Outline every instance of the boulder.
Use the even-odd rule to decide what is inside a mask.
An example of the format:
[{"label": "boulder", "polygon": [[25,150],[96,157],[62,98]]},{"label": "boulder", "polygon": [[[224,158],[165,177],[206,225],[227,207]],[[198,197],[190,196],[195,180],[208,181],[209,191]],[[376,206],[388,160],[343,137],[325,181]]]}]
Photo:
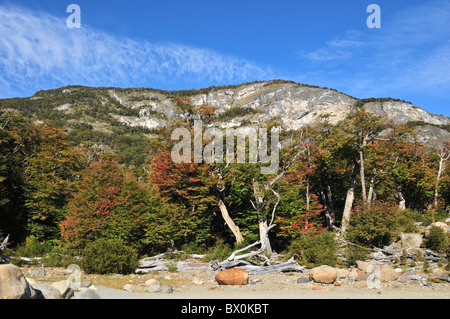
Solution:
[{"label": "boulder", "polygon": [[398,276],[397,272],[390,266],[388,265],[382,265],[380,268],[380,280],[383,282],[385,282],[397,280]]},{"label": "boulder", "polygon": [[95,290],[87,288],[87,289],[82,290],[81,292],[76,295],[74,299],[101,299],[101,298]]},{"label": "boulder", "polygon": [[368,277],[369,279],[370,274],[366,273],[365,272],[358,269],[357,274],[356,282],[357,281],[367,281]]},{"label": "boulder", "polygon": [[6,264],[4,265],[0,265],[0,299],[35,299],[39,296],[32,287],[27,281],[19,267],[11,264]]},{"label": "boulder", "polygon": [[63,299],[63,296],[58,289],[51,286],[52,285],[41,283],[37,283],[39,284],[33,284],[32,286],[33,288],[36,292],[38,296],[37,299]]},{"label": "boulder", "polygon": [[161,286],[159,282],[155,279],[150,279],[146,281],[145,284],[147,292],[157,292],[159,291]]},{"label": "boulder", "polygon": [[337,269],[337,279],[341,279],[346,278],[349,276],[350,272],[348,269],[337,268],[336,271]]},{"label": "boulder", "polygon": [[324,265],[317,267],[311,269],[310,278],[316,282],[319,283],[332,284],[337,278],[338,270],[330,266]]},{"label": "boulder", "polygon": [[63,297],[63,299],[69,299],[73,297],[74,295],[74,291],[70,286],[70,285],[67,280],[60,280],[62,281],[57,281],[52,283],[51,286],[59,290]]},{"label": "boulder", "polygon": [[145,281],[145,284],[148,288],[148,286],[157,285],[159,286],[160,284],[157,280],[152,278],[153,279],[147,279],[149,280]]},{"label": "boulder", "polygon": [[248,284],[248,273],[244,270],[240,268],[229,268],[231,269],[226,269],[221,271],[215,276],[215,280],[221,285],[244,285]]},{"label": "boulder", "polygon": [[374,268],[373,264],[371,263],[370,262],[357,260],[356,263],[357,268],[369,274],[373,272]]},{"label": "boulder", "polygon": [[134,284],[125,284],[123,287],[123,289],[130,292],[138,293],[147,292],[149,288],[144,285],[143,286]]},{"label": "boulder", "polygon": [[399,236],[401,240],[401,248],[404,249],[419,249],[422,244],[423,239],[423,235],[419,234],[407,233],[403,233],[399,235]]}]

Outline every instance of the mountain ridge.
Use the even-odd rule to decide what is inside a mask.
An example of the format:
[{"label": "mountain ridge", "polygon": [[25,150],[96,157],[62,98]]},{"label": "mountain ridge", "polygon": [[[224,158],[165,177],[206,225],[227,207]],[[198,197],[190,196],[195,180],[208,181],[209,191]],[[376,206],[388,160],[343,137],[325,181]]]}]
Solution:
[{"label": "mountain ridge", "polygon": [[221,128],[242,126],[270,121],[278,121],[285,130],[296,130],[304,126],[315,122],[327,115],[332,124],[344,119],[353,107],[362,107],[368,112],[385,117],[397,123],[413,122],[419,124],[419,141],[437,142],[450,139],[450,117],[433,114],[418,106],[406,101],[392,98],[377,98],[359,99],[333,89],[282,80],[248,82],[236,85],[216,86],[201,89],[170,91],[148,88],[132,88],[92,87],[73,85],[54,89],[37,91],[32,97],[20,98],[0,99],[0,109],[12,109],[21,113],[26,117],[34,121],[50,120],[58,126],[71,130],[84,125],[94,131],[106,134],[124,130],[121,125],[135,128],[135,132],[152,133],[159,128],[172,126],[186,116],[174,101],[174,97],[189,98],[192,104],[197,107],[207,105],[214,110],[213,124]]}]

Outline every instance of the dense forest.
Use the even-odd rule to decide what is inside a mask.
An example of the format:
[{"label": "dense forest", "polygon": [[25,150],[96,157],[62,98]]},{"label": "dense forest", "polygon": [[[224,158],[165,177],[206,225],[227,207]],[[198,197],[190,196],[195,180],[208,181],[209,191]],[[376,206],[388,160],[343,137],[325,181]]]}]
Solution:
[{"label": "dense forest", "polygon": [[[171,127],[151,131],[116,124],[113,134],[91,130],[90,124],[70,123],[71,129],[64,129],[57,112],[51,121],[40,122],[32,121],[23,108],[21,112],[12,110],[13,105],[0,111],[0,236],[10,235],[13,249],[24,250],[32,246],[43,255],[54,252],[77,255],[108,241],[118,247],[127,247],[137,256],[151,255],[173,249],[208,251],[220,245],[235,248],[261,240],[267,257],[276,252],[296,257],[304,265],[323,263],[334,265],[338,262],[334,235],[338,232],[347,240],[362,247],[382,247],[394,241],[400,232],[420,232],[414,222],[421,222],[425,225],[448,217],[450,206],[450,170],[446,168],[450,151],[450,141],[444,142],[437,148],[419,143],[415,137],[413,123],[396,125],[384,118],[365,112],[363,103],[357,103],[347,118],[333,125],[325,115],[320,121],[295,131],[281,131],[280,167],[275,175],[261,175],[260,164],[244,163],[173,163],[170,152],[175,143],[170,139]],[[193,107],[187,98],[173,98],[191,117],[202,118],[206,124],[212,113],[208,107]],[[113,147],[104,148],[81,142],[92,138],[93,133]],[[449,241],[446,236],[436,249],[447,253]],[[100,102],[95,100],[90,112],[102,114]],[[221,115],[225,118],[245,114],[241,109]],[[176,124],[192,129],[185,120]],[[89,104],[96,97],[83,96]],[[142,137],[151,133],[152,139]]]}]

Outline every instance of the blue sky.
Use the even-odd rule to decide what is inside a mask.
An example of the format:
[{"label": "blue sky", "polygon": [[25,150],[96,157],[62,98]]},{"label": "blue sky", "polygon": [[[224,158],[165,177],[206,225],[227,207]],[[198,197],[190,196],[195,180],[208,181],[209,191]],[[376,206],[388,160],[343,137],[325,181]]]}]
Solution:
[{"label": "blue sky", "polygon": [[[282,79],[333,88],[359,98],[376,97],[392,97],[407,100],[433,113],[450,116],[450,4],[448,0],[409,1],[355,0],[278,1],[230,0],[162,1],[142,0],[120,1],[54,0],[26,1],[22,0],[0,1],[0,98],[32,95],[35,91],[75,84],[94,86],[145,87],[176,90],[240,83],[257,80]],[[381,7],[381,29],[368,29],[366,7],[373,2]],[[81,7],[81,29],[67,28],[67,6],[73,2]]]}]

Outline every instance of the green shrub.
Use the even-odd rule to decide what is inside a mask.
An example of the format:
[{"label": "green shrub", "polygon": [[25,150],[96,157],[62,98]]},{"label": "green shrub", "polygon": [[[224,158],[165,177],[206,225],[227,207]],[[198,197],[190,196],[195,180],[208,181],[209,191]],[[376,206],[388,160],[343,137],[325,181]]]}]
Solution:
[{"label": "green shrub", "polygon": [[59,246],[55,246],[48,253],[41,261],[41,262],[44,266],[51,267],[63,267],[65,268],[71,264],[77,264],[78,262],[75,256],[74,257],[74,252],[63,248]]},{"label": "green shrub", "polygon": [[367,259],[369,255],[369,251],[366,249],[362,247],[354,246],[349,246],[345,249],[346,259],[345,263],[347,267],[355,266],[356,265],[356,261],[359,260],[363,261]]},{"label": "green shrub", "polygon": [[336,266],[337,262],[337,245],[333,233],[325,231],[318,234],[314,234],[304,233],[292,241],[289,247],[289,251],[296,257],[301,265],[308,267],[313,267],[323,265]]},{"label": "green shrub", "polygon": [[395,228],[397,233],[403,232],[408,233],[418,233],[419,231],[418,227],[413,224],[416,222],[423,221],[423,216],[419,213],[411,209],[407,209],[403,210],[398,210],[395,215]]},{"label": "green shrub", "polygon": [[396,231],[396,218],[397,210],[396,206],[386,202],[374,202],[369,206],[363,203],[356,206],[350,218],[349,225],[346,236],[349,241],[354,243],[369,247],[370,246],[382,247],[390,244],[392,238]]},{"label": "green shrub", "polygon": [[218,239],[215,245],[209,248],[208,249],[203,260],[203,261],[207,262],[211,261],[216,260],[222,261],[229,257],[232,253],[232,248],[221,239]]},{"label": "green shrub", "polygon": [[444,251],[448,250],[449,242],[448,236],[443,229],[439,227],[433,226],[430,230],[426,240],[425,244],[427,248],[436,251]]},{"label": "green shrub", "polygon": [[136,250],[134,248],[127,246],[121,240],[115,239],[105,239],[101,238],[96,240],[83,251],[81,255],[81,268],[87,273],[109,274],[113,273],[128,274],[134,272],[138,265],[138,259]]},{"label": "green shrub", "polygon": [[26,238],[25,242],[18,246],[15,251],[14,255],[20,257],[41,257],[51,250],[53,246],[52,242],[45,242],[41,243],[37,237],[31,235]]},{"label": "green shrub", "polygon": [[176,272],[177,270],[177,262],[172,260],[166,263],[165,264],[168,269],[169,272]]}]

